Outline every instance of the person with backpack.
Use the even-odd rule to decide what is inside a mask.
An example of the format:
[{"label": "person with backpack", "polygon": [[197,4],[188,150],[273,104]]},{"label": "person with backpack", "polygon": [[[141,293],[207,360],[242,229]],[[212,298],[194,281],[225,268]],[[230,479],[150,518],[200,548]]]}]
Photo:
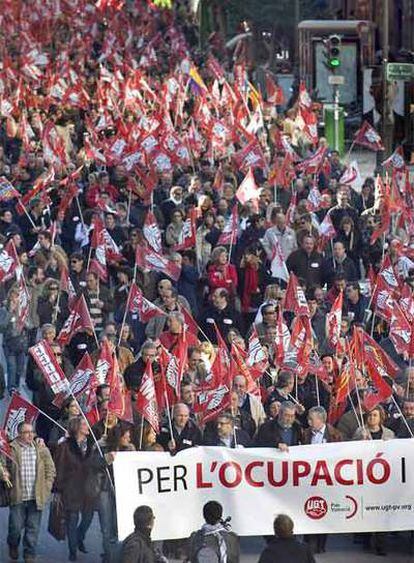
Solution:
[{"label": "person with backpack", "polygon": [[223,508],[221,504],[215,501],[208,501],[203,508],[203,515],[205,522],[201,529],[195,532],[190,536],[189,543],[189,551],[188,560],[192,563],[238,563],[240,558],[240,552],[239,539],[237,535],[229,530],[230,527],[228,523],[229,519],[224,522],[222,518],[223,512]]}]

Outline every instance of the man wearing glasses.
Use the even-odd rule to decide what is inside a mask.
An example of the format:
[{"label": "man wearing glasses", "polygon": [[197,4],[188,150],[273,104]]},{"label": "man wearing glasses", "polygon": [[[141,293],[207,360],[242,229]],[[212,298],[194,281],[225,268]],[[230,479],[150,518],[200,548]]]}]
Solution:
[{"label": "man wearing glasses", "polygon": [[22,534],[24,529],[23,542],[23,553],[25,563],[33,563],[36,558],[36,550],[40,528],[42,512],[50,495],[56,473],[55,468],[50,452],[43,444],[34,441],[35,436],[32,425],[22,421],[18,427],[18,436],[11,444],[13,461],[7,462],[7,468],[0,465],[0,478],[5,481],[9,481],[12,486],[10,490],[11,497],[7,543],[8,541],[10,559],[19,560],[19,546]]}]

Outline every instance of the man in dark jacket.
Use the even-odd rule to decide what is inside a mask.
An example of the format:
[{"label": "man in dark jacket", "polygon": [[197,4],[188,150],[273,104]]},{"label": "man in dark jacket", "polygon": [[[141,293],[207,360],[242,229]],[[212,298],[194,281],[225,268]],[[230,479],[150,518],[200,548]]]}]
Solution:
[{"label": "man in dark jacket", "polygon": [[162,426],[158,440],[158,441],[165,450],[176,454],[178,451],[202,444],[202,433],[193,420],[190,419],[190,410],[188,406],[183,403],[174,404],[172,422],[172,437],[171,435],[171,431],[168,425]]},{"label": "man in dark jacket", "polygon": [[217,288],[212,294],[212,305],[206,309],[199,319],[200,328],[203,330],[202,336],[206,335],[213,344],[217,344],[217,338],[214,324],[216,324],[222,335],[225,339],[230,330],[236,328],[240,331],[240,330],[243,325],[240,314],[229,304],[229,294],[227,290],[222,288]]},{"label": "man in dark jacket", "polygon": [[152,509],[147,506],[143,505],[136,508],[133,516],[135,529],[133,533],[128,536],[123,542],[121,556],[121,563],[155,563],[156,558],[150,535],[154,525],[154,515]]},{"label": "man in dark jacket", "polygon": [[294,524],[290,517],[281,513],[275,519],[273,525],[274,527],[275,537],[271,539],[266,547],[260,556],[259,563],[273,563],[277,561],[279,563],[315,563],[315,560],[309,547],[297,541],[293,535],[293,530]]},{"label": "man in dark jacket", "polygon": [[264,423],[259,429],[257,439],[257,445],[261,447],[276,447],[283,451],[287,451],[290,446],[299,445],[303,443],[302,428],[295,419],[296,415],[296,406],[290,401],[286,401],[281,404],[279,413],[277,418]]},{"label": "man in dark jacket", "polygon": [[336,241],[333,246],[333,256],[326,259],[323,264],[323,279],[327,284],[329,289],[332,286],[336,275],[340,273],[342,274],[347,282],[357,281],[358,275],[356,267],[352,259],[347,256],[344,243],[340,241]]},{"label": "man in dark jacket", "polygon": [[292,271],[299,278],[305,280],[307,286],[321,285],[322,279],[322,267],[323,259],[321,254],[315,250],[315,238],[311,235],[307,235],[303,237],[301,248],[291,253],[287,260],[286,264],[290,273]]},{"label": "man in dark jacket", "polygon": [[233,448],[240,447],[248,447],[252,444],[249,435],[244,430],[236,428],[235,427],[234,419],[230,413],[223,413],[217,417],[215,432],[206,436],[204,444],[210,446],[221,446]]}]

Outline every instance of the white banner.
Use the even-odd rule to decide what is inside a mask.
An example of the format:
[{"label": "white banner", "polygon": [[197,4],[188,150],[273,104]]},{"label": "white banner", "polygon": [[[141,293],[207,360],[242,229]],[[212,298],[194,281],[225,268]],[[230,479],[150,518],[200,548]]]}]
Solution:
[{"label": "white banner", "polygon": [[414,440],[401,440],[339,443],[291,447],[288,453],[266,448],[242,449],[231,449],[219,447],[202,447],[187,449],[174,456],[167,453],[143,452],[121,452],[116,455],[114,466],[119,536],[121,540],[133,531],[133,511],[140,505],[150,505],[156,515],[153,540],[186,538],[203,524],[202,507],[209,500],[217,500],[224,506],[224,517],[231,516],[232,529],[241,536],[271,535],[274,516],[280,513],[288,514],[294,521],[296,534],[412,530],[414,525]]}]

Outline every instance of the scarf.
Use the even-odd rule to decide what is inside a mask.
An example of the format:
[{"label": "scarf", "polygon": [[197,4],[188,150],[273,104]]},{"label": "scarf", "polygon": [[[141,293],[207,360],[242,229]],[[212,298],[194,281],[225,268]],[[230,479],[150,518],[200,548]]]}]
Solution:
[{"label": "scarf", "polygon": [[227,563],[227,546],[225,540],[223,536],[220,532],[225,532],[227,531],[220,522],[218,524],[212,525],[206,523],[202,526],[201,530],[204,535],[214,535],[218,541],[220,554],[220,563]]},{"label": "scarf", "polygon": [[257,292],[259,281],[258,270],[249,265],[245,268],[244,281],[244,286],[242,298],[242,312],[250,312],[251,304],[251,295]]}]

